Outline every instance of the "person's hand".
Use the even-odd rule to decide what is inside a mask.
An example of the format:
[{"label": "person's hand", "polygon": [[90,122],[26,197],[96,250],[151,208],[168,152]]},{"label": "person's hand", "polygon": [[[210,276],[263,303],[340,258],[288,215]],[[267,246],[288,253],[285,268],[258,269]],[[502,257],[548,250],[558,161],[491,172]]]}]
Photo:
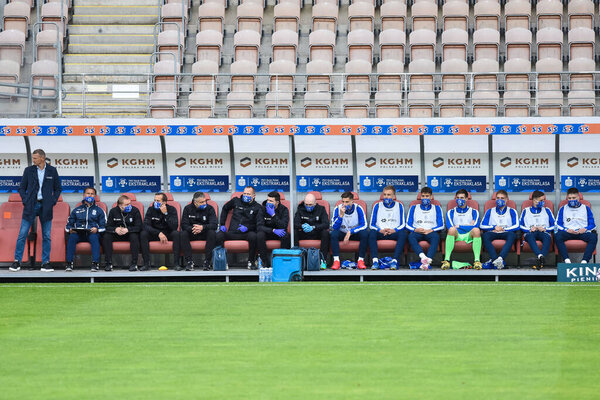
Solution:
[{"label": "person's hand", "polygon": [[93,233],[94,234],[98,232],[98,228],[94,227],[90,229],[90,233]]},{"label": "person's hand", "polygon": [[349,232],[351,231],[347,232],[345,236],[343,241],[345,245],[346,244],[350,241],[348,240],[350,240],[351,232]]},{"label": "person's hand", "polygon": [[582,228],[577,231],[579,234],[583,234],[586,233],[587,229],[586,231],[586,228]]},{"label": "person's hand", "polygon": [[221,226],[220,226],[219,230],[224,233],[227,232],[227,227],[223,225]]},{"label": "person's hand", "polygon": [[496,225],[494,229],[495,232],[503,232],[504,230],[504,228],[502,226]]},{"label": "person's hand", "polygon": [[414,232],[422,234],[424,234],[425,230],[424,228],[418,227],[420,228],[416,228]]},{"label": "person's hand", "polygon": [[71,229],[70,228],[69,233],[74,233],[77,231],[75,229]]},{"label": "person's hand", "polygon": [[575,230],[571,229],[567,229],[567,232],[571,234],[576,234],[579,233]]},{"label": "person's hand", "polygon": [[423,234],[427,235],[431,233],[432,232],[434,231],[431,229],[424,229]]},{"label": "person's hand", "polygon": [[532,232],[534,232],[538,230],[539,229],[535,226],[532,226],[530,230]]},{"label": "person's hand", "polygon": [[167,208],[166,204],[162,204],[160,208],[160,211],[164,214],[166,215],[167,213]]},{"label": "person's hand", "polygon": [[160,240],[160,242],[164,244],[168,242],[167,236],[164,233],[160,232],[158,236]]},{"label": "person's hand", "polygon": [[238,226],[238,230],[243,233],[246,233],[248,230],[249,229],[245,226],[241,224]]},{"label": "person's hand", "polygon": [[271,217],[275,215],[275,208],[273,204],[271,203],[267,203],[266,206],[267,215],[268,213]]},{"label": "person's hand", "polygon": [[545,232],[546,230],[546,228],[542,226],[538,226],[537,229],[538,231]]},{"label": "person's hand", "polygon": [[192,228],[192,233],[194,234],[198,234],[202,232],[203,230],[203,225],[198,224],[194,224]]},{"label": "person's hand", "polygon": [[286,230],[282,229],[274,229],[273,232],[274,233],[278,236],[281,237],[285,236],[286,232]]},{"label": "person's hand", "polygon": [[339,212],[339,216],[342,217],[344,216],[345,212],[346,209],[344,205],[343,204],[338,208]]},{"label": "person's hand", "polygon": [[304,223],[302,226],[303,231],[306,233],[308,233],[314,230],[314,227],[308,224],[309,223]]}]

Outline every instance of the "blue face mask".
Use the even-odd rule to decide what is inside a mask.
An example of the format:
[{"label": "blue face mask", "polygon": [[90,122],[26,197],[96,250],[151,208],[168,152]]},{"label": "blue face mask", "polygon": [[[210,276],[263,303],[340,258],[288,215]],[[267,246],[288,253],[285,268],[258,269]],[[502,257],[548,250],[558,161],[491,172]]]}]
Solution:
[{"label": "blue face mask", "polygon": [[126,206],[125,206],[123,211],[126,213],[127,213],[131,212],[132,208],[132,205],[130,204]]},{"label": "blue face mask", "polygon": [[503,199],[497,199],[496,202],[497,207],[501,208],[505,206],[506,205],[506,201]]},{"label": "blue face mask", "polygon": [[266,203],[266,208],[272,210],[276,209],[275,208],[274,204],[272,203]]},{"label": "blue face mask", "polygon": [[538,209],[542,209],[545,205],[545,201],[543,200],[542,200],[538,202],[536,208]]},{"label": "blue face mask", "polygon": [[207,205],[206,203],[204,204],[198,205],[197,208],[201,210],[202,210],[206,209]]},{"label": "blue face mask", "polygon": [[459,199],[461,198],[457,199],[456,200],[457,206],[460,208],[464,208],[466,205],[466,200],[464,199]]},{"label": "blue face mask", "polygon": [[346,208],[346,212],[350,212],[352,209],[353,205],[349,205],[344,208]]},{"label": "blue face mask", "polygon": [[394,199],[389,198],[385,198],[384,200],[383,198],[383,203],[385,207],[392,207],[394,203]]},{"label": "blue face mask", "polygon": [[84,199],[87,203],[91,203],[90,204],[94,202],[95,198],[96,197],[86,196],[88,197],[84,197]]},{"label": "blue face mask", "polygon": [[421,201],[421,205],[425,207],[429,207],[431,204],[431,199],[427,198],[422,198]]},{"label": "blue face mask", "polygon": [[573,200],[568,200],[568,203],[569,207],[573,207],[574,208],[578,207],[580,203],[579,204],[579,200],[575,199]]},{"label": "blue face mask", "polygon": [[305,204],[305,208],[307,212],[312,212],[314,210],[315,206],[313,205],[310,206],[306,205]]},{"label": "blue face mask", "polygon": [[252,199],[251,196],[247,195],[242,195],[242,201],[246,203],[250,203]]},{"label": "blue face mask", "polygon": [[153,207],[156,209],[160,209],[161,205],[161,202],[154,201],[156,202],[153,203]]}]

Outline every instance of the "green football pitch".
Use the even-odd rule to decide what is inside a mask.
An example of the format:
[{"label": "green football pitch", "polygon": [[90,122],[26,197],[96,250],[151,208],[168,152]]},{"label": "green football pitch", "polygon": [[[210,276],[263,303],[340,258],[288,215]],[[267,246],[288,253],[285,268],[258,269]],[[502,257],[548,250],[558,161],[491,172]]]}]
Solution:
[{"label": "green football pitch", "polygon": [[600,395],[600,284],[517,283],[378,283],[221,284],[201,283],[0,284],[0,399],[441,399],[598,399]]}]

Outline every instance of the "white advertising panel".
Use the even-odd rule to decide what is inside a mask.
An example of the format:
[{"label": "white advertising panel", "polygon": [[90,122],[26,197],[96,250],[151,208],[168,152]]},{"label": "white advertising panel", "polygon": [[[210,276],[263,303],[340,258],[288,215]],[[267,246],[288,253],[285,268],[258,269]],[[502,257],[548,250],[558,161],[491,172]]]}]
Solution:
[{"label": "white advertising panel", "polygon": [[236,191],[243,191],[244,187],[250,185],[254,187],[256,191],[268,192],[274,190],[286,192],[290,192],[290,184],[289,179],[290,171],[289,148],[289,138],[286,136],[242,136],[233,138],[234,148],[234,161],[236,177]]},{"label": "white advertising panel", "polygon": [[302,192],[314,191],[337,192],[350,191],[354,190],[352,145],[350,136],[294,136],[295,144],[297,191]]}]

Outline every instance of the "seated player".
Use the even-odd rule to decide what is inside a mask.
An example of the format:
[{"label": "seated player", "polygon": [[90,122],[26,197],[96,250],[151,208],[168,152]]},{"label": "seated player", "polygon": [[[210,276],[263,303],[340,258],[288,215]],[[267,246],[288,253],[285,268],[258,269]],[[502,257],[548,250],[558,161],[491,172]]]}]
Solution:
[{"label": "seated player", "polygon": [[167,196],[163,193],[156,193],[154,197],[154,201],[151,207],[149,207],[146,213],[140,237],[143,265],[139,270],[146,271],[150,270],[150,256],[149,241],[159,241],[162,243],[173,242],[173,249],[174,263],[179,267],[180,251],[180,237],[178,229],[179,222],[176,209],[167,203]]},{"label": "seated player", "polygon": [[594,231],[596,227],[593,214],[589,206],[581,204],[579,200],[579,191],[575,188],[570,188],[567,192],[567,196],[568,204],[560,208],[557,216],[556,223],[558,231],[555,236],[556,245],[559,252],[565,263],[571,263],[565,242],[569,240],[582,240],[587,243],[581,263],[586,263],[590,261],[597,244],[597,233]]},{"label": "seated player", "polygon": [[[438,205],[432,205],[431,200],[433,193],[431,188],[427,187],[423,187],[420,192],[421,196],[421,204],[411,206],[408,213],[406,226],[409,231],[408,240],[415,254],[421,259],[422,269],[429,269],[438,247],[440,238],[439,233],[444,227],[442,208]],[[427,241],[430,246],[426,255],[419,244],[420,241]]]},{"label": "seated player", "polygon": [[116,206],[109,211],[106,227],[106,231],[103,237],[103,246],[105,254],[105,271],[111,271],[113,268],[112,262],[113,246],[113,241],[128,241],[130,244],[131,258],[130,271],[138,271],[139,242],[139,238],[142,227],[142,217],[139,210],[131,205],[131,199],[125,195],[121,195],[118,199]]},{"label": "seated player", "polygon": [[369,238],[369,247],[372,258],[372,269],[379,269],[378,249],[377,240],[395,240],[396,244],[393,257],[389,268],[394,270],[398,268],[398,260],[403,251],[407,237],[407,232],[405,228],[404,213],[404,208],[402,203],[394,200],[396,191],[394,186],[388,186],[383,189],[383,198],[382,202],[376,203],[373,208],[370,227]]},{"label": "seated player", "polygon": [[[505,267],[505,259],[516,238],[516,233],[519,229],[518,216],[516,210],[506,205],[508,197],[507,191],[502,190],[498,190],[496,194],[496,207],[487,210],[481,222],[480,227],[484,232],[482,237],[483,243],[487,251],[491,258],[490,260],[496,268],[501,269]],[[494,240],[505,240],[505,243],[499,255],[495,249],[493,243]]]},{"label": "seated player", "polygon": [[295,239],[295,246],[298,246],[300,240],[321,240],[320,250],[323,256],[327,256],[329,249],[329,241],[330,237],[329,226],[329,218],[326,209],[322,205],[318,204],[316,198],[312,193],[308,193],[305,197],[304,201],[298,206],[294,219]]},{"label": "seated player", "polygon": [[186,263],[186,270],[190,271],[194,269],[194,265],[192,257],[192,252],[191,241],[195,241],[202,240],[206,241],[205,252],[205,259],[203,267],[204,270],[211,270],[212,253],[215,246],[216,240],[217,219],[216,212],[212,206],[208,204],[204,192],[196,192],[193,196],[192,202],[185,207],[182,213],[181,228],[180,237],[181,235],[181,248],[184,254],[184,259]]},{"label": "seated player", "polygon": [[280,193],[273,191],[267,195],[267,199],[263,204],[260,216],[263,222],[257,233],[257,246],[262,262],[265,267],[270,267],[270,257],[268,257],[267,240],[279,240],[282,249],[289,249],[291,245],[291,240],[290,235],[287,231],[289,223],[289,209],[280,202]]},{"label": "seated player", "polygon": [[442,270],[450,268],[450,261],[452,252],[456,241],[463,241],[467,243],[472,243],[474,258],[473,269],[482,269],[480,258],[482,243],[481,236],[481,232],[479,228],[479,211],[467,206],[468,192],[464,189],[459,189],[456,194],[456,207],[447,211],[446,218],[446,225],[448,230],[445,245],[445,256],[441,266]]},{"label": "seated player", "polygon": [[[532,206],[522,210],[520,221],[520,227],[524,235],[524,239],[529,245],[532,250],[537,256],[535,268],[540,269],[544,267],[545,259],[550,249],[552,236],[552,232],[555,228],[555,221],[551,210],[544,205],[544,193],[536,190],[532,195]],[[542,241],[542,250],[537,246],[537,240]]]},{"label": "seated player", "polygon": [[339,270],[341,265],[339,256],[340,252],[340,247],[339,242],[359,241],[359,257],[357,263],[357,269],[366,269],[364,258],[366,253],[368,241],[368,235],[367,222],[365,212],[361,206],[353,203],[354,197],[352,192],[345,192],[341,195],[342,203],[334,209],[332,220],[331,243],[331,248],[333,256],[333,263],[331,268],[335,270]]}]

